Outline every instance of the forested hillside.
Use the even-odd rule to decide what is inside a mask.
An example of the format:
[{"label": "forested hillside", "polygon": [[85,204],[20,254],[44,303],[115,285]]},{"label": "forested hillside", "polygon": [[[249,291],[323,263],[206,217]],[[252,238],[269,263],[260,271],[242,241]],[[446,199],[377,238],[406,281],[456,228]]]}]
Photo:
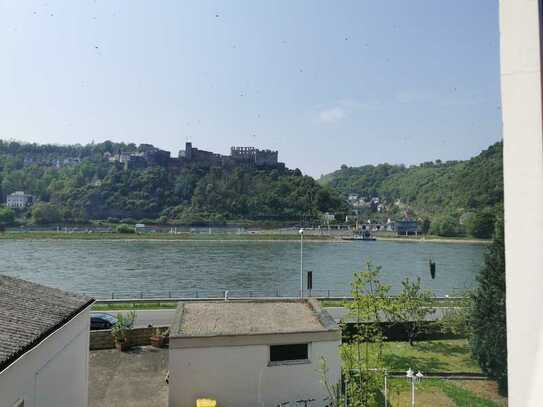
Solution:
[{"label": "forested hillside", "polygon": [[503,176],[502,143],[498,142],[470,160],[442,162],[438,160],[408,167],[401,165],[382,164],[374,166],[350,167],[344,166],[339,170],[323,177],[319,181],[321,185],[333,188],[344,198],[353,193],[369,198],[378,197],[385,202],[388,213],[398,214],[407,207],[419,217],[428,217],[436,225],[448,218],[454,219],[454,223],[462,223],[462,216],[487,212],[503,204]]},{"label": "forested hillside", "polygon": [[[502,144],[496,143],[471,160],[446,162],[437,161],[411,166],[385,164],[343,168],[316,181],[300,172],[279,166],[267,168],[203,165],[148,165],[144,168],[130,168],[108,158],[118,153],[141,153],[143,145],[106,142],[98,144],[66,146],[27,144],[0,141],[0,199],[5,202],[7,194],[20,190],[35,196],[36,200],[32,208],[11,213],[0,207],[0,223],[14,223],[14,219],[29,223],[85,223],[95,219],[116,222],[138,221],[167,223],[202,224],[244,221],[281,222],[317,221],[324,211],[342,215],[350,214],[346,201],[352,193],[368,198],[379,197],[383,210],[364,213],[369,218],[402,218],[406,210],[423,220],[432,233],[444,235],[464,234],[466,225],[472,224],[473,235],[488,236],[496,207],[500,207],[503,201]],[[481,227],[485,230],[480,233],[476,229]]]},{"label": "forested hillside", "polygon": [[4,203],[7,194],[20,190],[34,195],[38,201],[25,213],[17,213],[18,217],[34,223],[50,223],[63,222],[82,223],[97,219],[115,221],[143,220],[163,223],[168,222],[192,224],[202,224],[241,220],[298,221],[302,218],[317,218],[321,212],[338,210],[344,205],[335,192],[318,184],[313,178],[304,175],[299,171],[279,167],[267,169],[253,168],[223,168],[199,166],[174,167],[154,165],[139,169],[127,169],[118,162],[111,162],[105,158],[109,154],[138,150],[137,145],[108,142],[83,146],[58,146],[0,142],[0,197]]}]

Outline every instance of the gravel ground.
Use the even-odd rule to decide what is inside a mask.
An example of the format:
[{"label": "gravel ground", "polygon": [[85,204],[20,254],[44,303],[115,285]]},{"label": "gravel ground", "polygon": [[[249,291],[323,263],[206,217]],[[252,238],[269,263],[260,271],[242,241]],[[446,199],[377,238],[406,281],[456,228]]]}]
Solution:
[{"label": "gravel ground", "polygon": [[151,347],[137,347],[127,352],[120,352],[116,350],[109,350],[91,351],[89,361],[89,407],[141,407],[146,406],[166,407],[168,403],[168,387],[165,381],[168,365],[168,349],[158,349]]}]

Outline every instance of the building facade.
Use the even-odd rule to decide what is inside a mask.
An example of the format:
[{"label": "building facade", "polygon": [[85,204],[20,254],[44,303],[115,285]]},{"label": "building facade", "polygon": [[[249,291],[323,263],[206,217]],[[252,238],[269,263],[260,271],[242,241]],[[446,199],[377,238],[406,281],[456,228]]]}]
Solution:
[{"label": "building facade", "polygon": [[294,300],[295,301],[233,301],[190,303],[179,305],[170,333],[169,368],[169,407],[193,407],[198,399],[206,398],[216,400],[218,406],[255,407],[275,407],[287,402],[294,406],[300,400],[313,400],[311,406],[322,407],[326,405],[328,395],[321,383],[319,368],[322,358],[326,359],[330,383],[338,383],[340,375],[339,348],[341,337],[339,329],[331,316],[314,301]]},{"label": "building facade", "polygon": [[397,235],[401,236],[416,235],[418,234],[418,225],[417,221],[413,220],[404,220],[402,221],[398,221],[396,224],[396,229]]},{"label": "building facade", "polygon": [[33,196],[29,194],[24,193],[24,191],[16,191],[16,192],[9,194],[6,199],[6,206],[13,209],[22,209],[32,205],[34,200]]},{"label": "building facade", "polygon": [[0,275],[0,345],[0,407],[86,407],[88,402],[89,313],[93,299],[46,287],[10,277]]}]

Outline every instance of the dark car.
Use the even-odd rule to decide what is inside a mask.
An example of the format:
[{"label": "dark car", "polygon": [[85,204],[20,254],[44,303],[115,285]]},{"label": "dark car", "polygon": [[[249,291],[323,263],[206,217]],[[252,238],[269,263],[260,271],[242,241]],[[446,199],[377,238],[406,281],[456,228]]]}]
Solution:
[{"label": "dark car", "polygon": [[93,330],[111,329],[117,322],[117,319],[113,315],[105,313],[91,313],[90,329]]}]

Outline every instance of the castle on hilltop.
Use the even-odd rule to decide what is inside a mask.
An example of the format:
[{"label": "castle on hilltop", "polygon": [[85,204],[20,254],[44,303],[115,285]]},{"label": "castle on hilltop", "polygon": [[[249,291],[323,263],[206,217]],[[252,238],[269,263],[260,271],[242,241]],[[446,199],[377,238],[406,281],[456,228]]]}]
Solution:
[{"label": "castle on hilltop", "polygon": [[252,167],[274,167],[282,164],[278,162],[278,151],[266,150],[260,150],[253,147],[231,147],[231,151],[229,156],[219,154],[203,150],[193,147],[191,142],[187,142],[184,150],[179,151],[179,160],[194,163],[213,166],[230,166],[234,165]]},{"label": "castle on hilltop", "polygon": [[127,153],[123,152],[113,155],[107,155],[107,159],[112,162],[119,162],[125,165],[125,168],[145,168],[149,166],[166,166],[181,167],[186,166],[211,167],[233,167],[237,166],[253,168],[259,168],[266,167],[270,168],[277,167],[284,167],[284,164],[278,161],[278,151],[266,150],[261,150],[254,147],[231,147],[230,155],[223,155],[193,147],[192,142],[186,142],[184,150],[180,150],[177,158],[170,156],[170,152],[159,149],[149,144],[141,144],[138,149],[138,152]]}]

